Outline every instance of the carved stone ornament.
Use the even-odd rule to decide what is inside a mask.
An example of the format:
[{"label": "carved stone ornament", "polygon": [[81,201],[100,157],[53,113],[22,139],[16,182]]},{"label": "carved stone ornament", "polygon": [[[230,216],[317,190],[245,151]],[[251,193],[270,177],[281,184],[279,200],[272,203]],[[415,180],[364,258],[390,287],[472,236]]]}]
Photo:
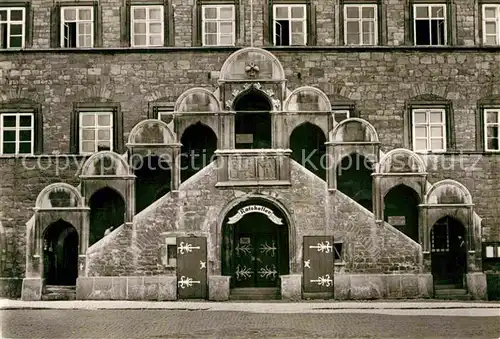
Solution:
[{"label": "carved stone ornament", "polygon": [[232,96],[231,99],[226,100],[225,103],[226,109],[232,109],[232,106],[235,99],[238,96],[243,92],[251,89],[255,89],[260,91],[266,94],[271,100],[273,106],[275,110],[280,110],[280,100],[275,97],[275,92],[271,89],[263,89],[262,83],[257,82],[253,83],[244,83],[241,89],[236,88],[235,87],[231,93]]},{"label": "carved stone ornament", "polygon": [[253,78],[255,78],[258,74],[260,71],[260,67],[253,62],[251,62],[245,67],[245,71],[248,77]]}]

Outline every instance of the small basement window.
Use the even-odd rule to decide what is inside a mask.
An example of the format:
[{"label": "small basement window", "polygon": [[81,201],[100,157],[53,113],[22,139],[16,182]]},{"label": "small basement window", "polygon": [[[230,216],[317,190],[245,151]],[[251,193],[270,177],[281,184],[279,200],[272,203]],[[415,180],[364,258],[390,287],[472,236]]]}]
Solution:
[{"label": "small basement window", "polygon": [[335,262],[344,262],[342,252],[343,246],[343,242],[335,242],[334,245],[334,258]]},{"label": "small basement window", "polygon": [[164,244],[162,248],[162,253],[161,258],[162,264],[166,267],[176,267],[177,255],[177,251],[176,238],[174,237],[167,237]]}]

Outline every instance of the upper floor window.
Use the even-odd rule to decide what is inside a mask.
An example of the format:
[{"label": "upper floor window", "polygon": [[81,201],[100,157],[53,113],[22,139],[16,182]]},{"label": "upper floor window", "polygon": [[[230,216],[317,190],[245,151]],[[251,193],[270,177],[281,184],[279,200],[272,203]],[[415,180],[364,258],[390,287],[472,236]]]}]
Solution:
[{"label": "upper floor window", "polygon": [[339,123],[343,121],[344,120],[349,119],[351,114],[350,111],[351,110],[343,109],[333,109],[332,112],[333,118],[336,123]]},{"label": "upper floor window", "polygon": [[0,154],[34,154],[34,117],[32,113],[5,113],[0,115],[0,127],[1,131],[0,138]]},{"label": "upper floor window", "polygon": [[22,48],[25,46],[26,28],[26,9],[21,7],[9,8],[4,8],[0,7],[0,48],[4,49],[13,48]]},{"label": "upper floor window", "polygon": [[80,154],[88,154],[105,150],[113,150],[113,125],[112,112],[107,112],[81,112],[80,115],[79,131],[80,139]]},{"label": "upper floor window", "polygon": [[131,11],[131,47],[164,46],[164,10],[163,6],[132,6]]},{"label": "upper floor window", "polygon": [[210,46],[235,45],[235,5],[202,5],[202,44],[205,46]]},{"label": "upper floor window", "polygon": [[60,33],[61,33],[60,41],[61,47],[70,48],[90,48],[94,46],[94,6],[75,7],[71,6],[69,7],[61,7]]},{"label": "upper floor window", "polygon": [[376,45],[378,42],[377,4],[346,4],[344,7],[344,42],[348,45]]},{"label": "upper floor window", "polygon": [[42,126],[40,110],[40,105],[24,99],[21,99],[9,102],[0,103],[0,154],[9,155],[42,153]]},{"label": "upper floor window", "polygon": [[415,4],[413,9],[414,21],[413,25],[414,45],[424,45],[428,46],[435,45],[447,45],[447,29],[446,8],[446,4]]},{"label": "upper floor window", "polygon": [[274,30],[274,45],[279,46],[306,45],[307,43],[307,24],[306,5],[296,4],[282,4],[273,6]]},{"label": "upper floor window", "polygon": [[74,109],[71,118],[71,152],[85,155],[100,151],[109,150],[114,151],[118,153],[122,151],[123,139],[122,127],[123,119],[118,105],[114,103],[102,102],[97,102],[93,103],[78,103],[74,105]]},{"label": "upper floor window", "polygon": [[493,109],[484,109],[484,133],[485,151],[493,151],[497,152],[500,151],[499,137],[500,127],[500,108]]},{"label": "upper floor window", "polygon": [[482,25],[483,39],[483,43],[487,45],[500,45],[500,4],[489,4],[482,6]]},{"label": "upper floor window", "polygon": [[446,116],[445,109],[430,108],[428,109],[412,109],[412,124],[413,146],[413,150],[417,152],[426,152],[430,151],[435,152],[441,152],[446,151]]}]

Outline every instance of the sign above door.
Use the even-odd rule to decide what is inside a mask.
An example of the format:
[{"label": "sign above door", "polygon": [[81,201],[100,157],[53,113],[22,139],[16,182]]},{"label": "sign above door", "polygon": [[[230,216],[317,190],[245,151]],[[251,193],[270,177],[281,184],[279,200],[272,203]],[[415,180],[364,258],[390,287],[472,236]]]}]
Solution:
[{"label": "sign above door", "polygon": [[230,224],[234,224],[243,218],[246,214],[253,213],[259,213],[263,214],[267,216],[269,220],[278,225],[283,225],[283,222],[281,218],[277,217],[271,209],[264,206],[258,205],[249,205],[239,209],[234,216],[230,217],[227,223]]}]

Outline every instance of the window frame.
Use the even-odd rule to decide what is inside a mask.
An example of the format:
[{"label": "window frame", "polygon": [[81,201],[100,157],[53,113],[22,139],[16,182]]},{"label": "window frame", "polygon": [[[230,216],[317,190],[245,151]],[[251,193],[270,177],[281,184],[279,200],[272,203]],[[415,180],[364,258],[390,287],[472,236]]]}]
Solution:
[{"label": "window frame", "polygon": [[408,100],[405,104],[405,108],[406,110],[403,121],[404,127],[404,147],[408,149],[414,150],[413,114],[414,109],[444,109],[445,135],[445,143],[446,149],[443,151],[414,151],[417,153],[427,154],[438,153],[445,153],[454,151],[456,146],[455,138],[453,105],[451,101],[431,94],[424,94]]},{"label": "window frame", "polygon": [[[7,3],[0,5],[0,10],[7,11],[9,19],[6,21],[7,25],[7,47],[3,49],[0,45],[0,50],[17,49],[22,49],[26,47],[27,43],[28,34],[29,6],[25,5],[11,4]],[[10,20],[11,12],[17,10],[22,10],[22,19],[21,24],[22,28],[21,39],[21,47],[10,47],[10,31],[13,20]],[[14,24],[19,24],[19,21],[14,21]]]},{"label": "window frame", "polygon": [[[479,4],[480,9],[479,10],[480,21],[479,24],[481,44],[485,46],[500,46],[500,2],[495,1],[495,2],[482,1]],[[485,23],[486,25],[485,11],[486,7],[495,7],[497,11],[496,22],[496,44],[487,44],[486,34]]]},{"label": "window frame", "polygon": [[[496,153],[500,152],[500,143],[498,149],[489,149],[488,146],[488,141],[487,128],[489,124],[493,125],[497,125],[498,131],[500,134],[500,120],[496,123],[488,123],[487,120],[487,114],[489,113],[493,113],[493,112],[497,114],[497,119],[499,119],[500,119],[500,106],[496,106],[498,107],[489,107],[483,108],[481,113],[483,117],[482,116],[483,126],[483,143],[484,151],[490,153]],[[499,144],[500,142],[500,137],[499,139]]]},{"label": "window frame", "polygon": [[[84,6],[79,6],[71,5],[69,6],[65,5],[60,7],[60,48],[68,48],[89,49],[95,47],[95,28],[96,24],[95,17],[95,11],[93,7],[88,5]],[[66,39],[65,34],[65,26],[66,22],[64,12],[69,9],[76,9],[76,17],[75,21],[67,21],[76,23],[76,47],[65,47],[64,44]],[[79,23],[82,22],[90,22],[91,26],[91,46],[79,46]],[[90,10],[91,16],[91,20],[78,20],[78,13],[83,9]]]},{"label": "window frame", "polygon": [[[441,153],[446,152],[447,148],[447,137],[446,116],[446,112],[444,108],[438,108],[429,107],[425,108],[413,108],[411,113],[412,117],[412,150],[417,153]],[[416,143],[417,139],[415,129],[417,125],[425,125],[426,129],[426,135],[425,139],[428,147],[424,150],[416,150]],[[443,135],[441,138],[443,141],[443,149],[432,149],[432,139],[438,139],[432,137],[430,131],[431,127],[435,127],[440,126],[442,130]],[[435,113],[440,111],[441,115],[441,123],[434,123],[434,124],[430,122],[430,113]],[[421,123],[417,124],[415,122],[415,113],[426,113],[426,120],[425,124]],[[419,139],[423,139],[423,137],[419,137]]]},{"label": "window frame", "polygon": [[80,123],[80,117],[82,113],[100,112],[104,113],[108,112],[112,114],[112,146],[111,151],[121,154],[123,151],[123,117],[122,112],[118,103],[110,102],[85,102],[83,103],[74,103],[71,118],[70,153],[81,155],[88,155],[93,153],[81,152]]},{"label": "window frame", "polygon": [[[98,131],[105,129],[101,127],[98,123],[98,116],[108,115],[110,119],[110,123],[109,126],[103,126],[110,130],[110,135],[109,139],[110,147],[110,151],[114,151],[113,124],[113,111],[99,110],[101,111],[95,110],[85,110],[79,112],[79,154],[84,155],[89,155],[94,153],[99,152],[98,147],[98,141],[101,141],[98,137]],[[95,132],[93,142],[95,142],[94,152],[83,152],[83,143],[82,132],[86,129],[93,129]],[[94,125],[90,127],[91,126],[83,126],[83,117],[86,116],[91,116],[91,114],[94,118]]]},{"label": "window frame", "polygon": [[[343,33],[342,31],[343,39],[343,44],[349,46],[375,46],[379,44],[380,25],[379,20],[379,5],[376,3],[355,3],[350,2],[342,4],[342,19]],[[357,7],[360,9],[360,13],[362,13],[362,8],[370,7],[374,9],[374,42],[371,44],[364,44],[366,43],[358,44],[348,44],[347,41],[348,30],[347,29],[347,22],[355,20],[348,20],[347,15],[347,9],[351,7]],[[363,18],[361,16],[357,21],[362,27]],[[361,39],[363,35],[361,30],[359,34]]]},{"label": "window frame", "polygon": [[[448,3],[412,3],[412,15],[413,37],[413,46],[448,46],[448,21],[449,20],[448,15]],[[432,13],[432,7],[443,7],[444,31],[444,42],[441,44],[433,44],[423,45],[417,44],[416,25],[417,18],[416,17],[416,7],[427,7],[430,13]],[[442,19],[440,18],[436,18],[428,17],[429,25],[433,19]],[[432,32],[430,29],[429,33],[432,37]]]},{"label": "window frame", "polygon": [[[139,48],[160,47],[165,46],[165,10],[164,5],[155,4],[157,5],[147,4],[139,5],[133,4],[130,8],[130,47]],[[149,34],[150,36],[149,27],[150,21],[146,19],[140,21],[144,21],[146,24],[146,34],[145,32],[147,44],[145,45],[136,45],[134,37],[134,14],[134,10],[139,8],[145,8],[147,13],[150,8],[157,8],[161,10],[161,44],[157,45],[149,45]]]},{"label": "window frame", "polygon": [[[227,46],[235,46],[236,42],[236,6],[233,4],[202,4],[201,7],[201,42],[202,46],[208,47]],[[221,8],[232,8],[232,17],[231,21],[232,25],[232,44],[220,44],[220,36],[221,35],[219,27],[221,21],[230,21],[228,20],[221,20],[219,16]],[[207,19],[205,17],[205,12],[207,8],[215,8],[217,12],[217,19],[211,19],[208,21],[215,21],[218,27],[216,35],[217,35],[217,45],[210,45],[206,43],[206,37],[205,24]]]},{"label": "window frame", "polygon": [[[299,4],[281,3],[273,4],[272,10],[273,26],[273,46],[278,47],[305,46],[309,45],[308,44],[308,17],[307,4]],[[291,22],[298,21],[302,21],[302,23],[304,42],[303,44],[298,44],[296,45],[292,44],[292,26],[291,23],[289,29],[290,45],[282,45],[284,44],[277,45],[276,42],[277,35],[276,34],[275,29],[277,22],[276,18],[277,8],[281,8],[285,7],[288,11],[288,15],[287,19]],[[304,17],[300,19],[293,19],[291,15],[292,11],[292,8],[304,8]]]},{"label": "window frame", "polygon": [[[0,154],[11,155],[34,155],[34,146],[35,142],[34,137],[35,132],[34,129],[34,113],[5,113],[0,115]],[[15,138],[14,142],[15,152],[13,153],[4,153],[4,148],[3,131],[15,131]],[[28,129],[31,133],[30,140],[30,152],[26,153],[20,153],[19,150],[21,144],[20,135],[20,131],[27,131]],[[4,118],[8,116],[12,116],[16,118],[16,123],[14,127],[4,127]],[[28,115],[31,119],[31,124],[29,128],[20,126],[20,117]]]},{"label": "window frame", "polygon": [[[13,156],[11,157],[22,156],[37,155],[43,153],[43,124],[41,110],[41,105],[30,100],[26,99],[18,99],[3,103],[0,103],[0,156]],[[32,142],[31,153],[13,153],[3,154],[3,115],[16,115],[18,114],[25,115],[32,115]]]},{"label": "window frame", "polygon": [[[408,25],[405,31],[405,39],[407,44],[410,45],[420,47],[429,47],[452,46],[456,41],[456,31],[452,28],[456,27],[456,18],[454,14],[454,5],[451,0],[409,0],[409,9],[405,13],[405,18],[408,18],[404,22]],[[415,20],[414,5],[445,5],[445,15],[446,24],[445,22],[446,32],[445,37],[446,45],[416,45],[415,42],[416,38],[415,29]]]}]

